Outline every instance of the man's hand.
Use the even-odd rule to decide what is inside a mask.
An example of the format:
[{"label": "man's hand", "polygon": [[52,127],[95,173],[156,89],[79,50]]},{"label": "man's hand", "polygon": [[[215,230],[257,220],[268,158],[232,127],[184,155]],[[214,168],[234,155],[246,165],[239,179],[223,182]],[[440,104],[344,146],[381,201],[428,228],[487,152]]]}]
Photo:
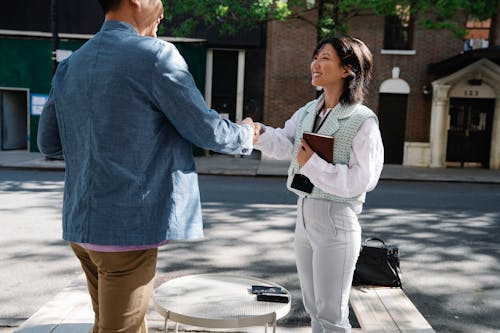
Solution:
[{"label": "man's hand", "polygon": [[243,125],[250,125],[252,128],[254,125],[254,123],[252,119],[253,118],[247,117],[241,121],[240,124]]},{"label": "man's hand", "polygon": [[314,152],[307,143],[304,139],[301,139],[301,144],[298,150],[297,155],[297,160],[300,167],[304,166],[314,153]]},{"label": "man's hand", "polygon": [[257,141],[260,135],[261,129],[261,125],[258,123],[254,123],[252,119],[250,117],[246,117],[248,118],[243,119],[241,123],[243,125],[249,125],[252,127],[253,131],[253,143],[254,145]]}]

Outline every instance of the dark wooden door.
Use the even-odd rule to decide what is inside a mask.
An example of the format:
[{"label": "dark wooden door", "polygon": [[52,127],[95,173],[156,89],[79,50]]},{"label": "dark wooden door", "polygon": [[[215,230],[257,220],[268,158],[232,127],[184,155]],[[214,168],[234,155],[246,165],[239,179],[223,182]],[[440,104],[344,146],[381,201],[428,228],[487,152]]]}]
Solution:
[{"label": "dark wooden door", "polygon": [[19,90],[0,90],[0,149],[4,150],[27,149],[27,135],[28,131],[27,126],[28,109],[27,104],[27,92]]},{"label": "dark wooden door", "polygon": [[388,164],[403,164],[404,146],[406,127],[407,101],[407,94],[391,94],[381,93],[379,96],[379,121],[381,134],[384,145],[384,161]]},{"label": "dark wooden door", "polygon": [[236,115],[236,101],[237,87],[238,65],[238,51],[224,50],[213,50],[213,68],[212,91],[212,100],[211,107],[220,113],[227,115],[230,120],[235,121]]},{"label": "dark wooden door", "polygon": [[447,150],[446,159],[449,162],[460,162],[463,168],[465,162],[481,163],[482,167],[487,168],[489,167],[492,127],[495,99],[475,99],[453,98],[450,101],[450,107],[449,111],[450,119],[450,124],[448,132]]}]

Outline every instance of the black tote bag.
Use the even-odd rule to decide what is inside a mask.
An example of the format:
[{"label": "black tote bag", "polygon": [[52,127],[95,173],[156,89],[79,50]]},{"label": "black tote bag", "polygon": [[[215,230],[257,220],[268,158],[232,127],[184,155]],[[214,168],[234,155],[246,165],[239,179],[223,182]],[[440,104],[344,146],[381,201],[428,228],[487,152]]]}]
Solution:
[{"label": "black tote bag", "polygon": [[[356,266],[353,279],[353,285],[369,285],[393,287],[402,287],[399,257],[399,250],[397,247],[388,245],[382,240],[378,238],[368,238],[363,242],[360,254]],[[378,242],[370,247],[369,242],[373,243]]]}]

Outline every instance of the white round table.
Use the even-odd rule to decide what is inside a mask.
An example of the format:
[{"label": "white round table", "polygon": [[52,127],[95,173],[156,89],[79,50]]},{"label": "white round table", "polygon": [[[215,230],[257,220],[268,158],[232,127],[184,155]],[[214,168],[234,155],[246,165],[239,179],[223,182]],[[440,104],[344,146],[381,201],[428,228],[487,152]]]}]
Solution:
[{"label": "white round table", "polygon": [[[269,324],[273,324],[273,332],[276,332],[276,321],[284,316],[290,311],[291,299],[289,291],[277,284],[264,280],[252,277],[223,274],[201,274],[197,275],[190,275],[170,280],[156,288],[153,295],[154,308],[165,318],[165,333],[167,329],[167,321],[171,320],[176,322],[176,333],[178,329],[178,323],[199,327],[214,328],[233,328],[265,325],[265,333]],[[288,303],[257,301],[255,295],[250,293],[251,285],[263,285],[283,288],[288,295],[289,299]]]}]

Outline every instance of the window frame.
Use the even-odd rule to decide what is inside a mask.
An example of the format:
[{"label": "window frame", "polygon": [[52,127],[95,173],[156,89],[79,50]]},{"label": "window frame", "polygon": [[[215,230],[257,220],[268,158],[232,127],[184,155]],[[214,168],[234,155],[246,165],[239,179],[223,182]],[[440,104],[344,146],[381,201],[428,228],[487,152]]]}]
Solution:
[{"label": "window frame", "polygon": [[[495,20],[493,16],[485,20],[479,20],[475,18],[471,17],[467,17],[465,24],[465,28],[467,32],[464,38],[464,49],[465,51],[484,48],[487,48],[491,45],[493,45],[493,41],[495,28]],[[473,44],[473,40],[483,41],[481,46],[478,47]],[[482,38],[482,36],[485,31],[488,37]],[[486,41],[486,43],[483,42]]]},{"label": "window frame", "polygon": [[384,33],[383,50],[388,51],[405,51],[407,52],[413,50],[414,26],[414,18],[410,11],[410,6],[405,8],[399,8],[395,11],[399,12],[392,15],[386,15],[384,19]]}]

